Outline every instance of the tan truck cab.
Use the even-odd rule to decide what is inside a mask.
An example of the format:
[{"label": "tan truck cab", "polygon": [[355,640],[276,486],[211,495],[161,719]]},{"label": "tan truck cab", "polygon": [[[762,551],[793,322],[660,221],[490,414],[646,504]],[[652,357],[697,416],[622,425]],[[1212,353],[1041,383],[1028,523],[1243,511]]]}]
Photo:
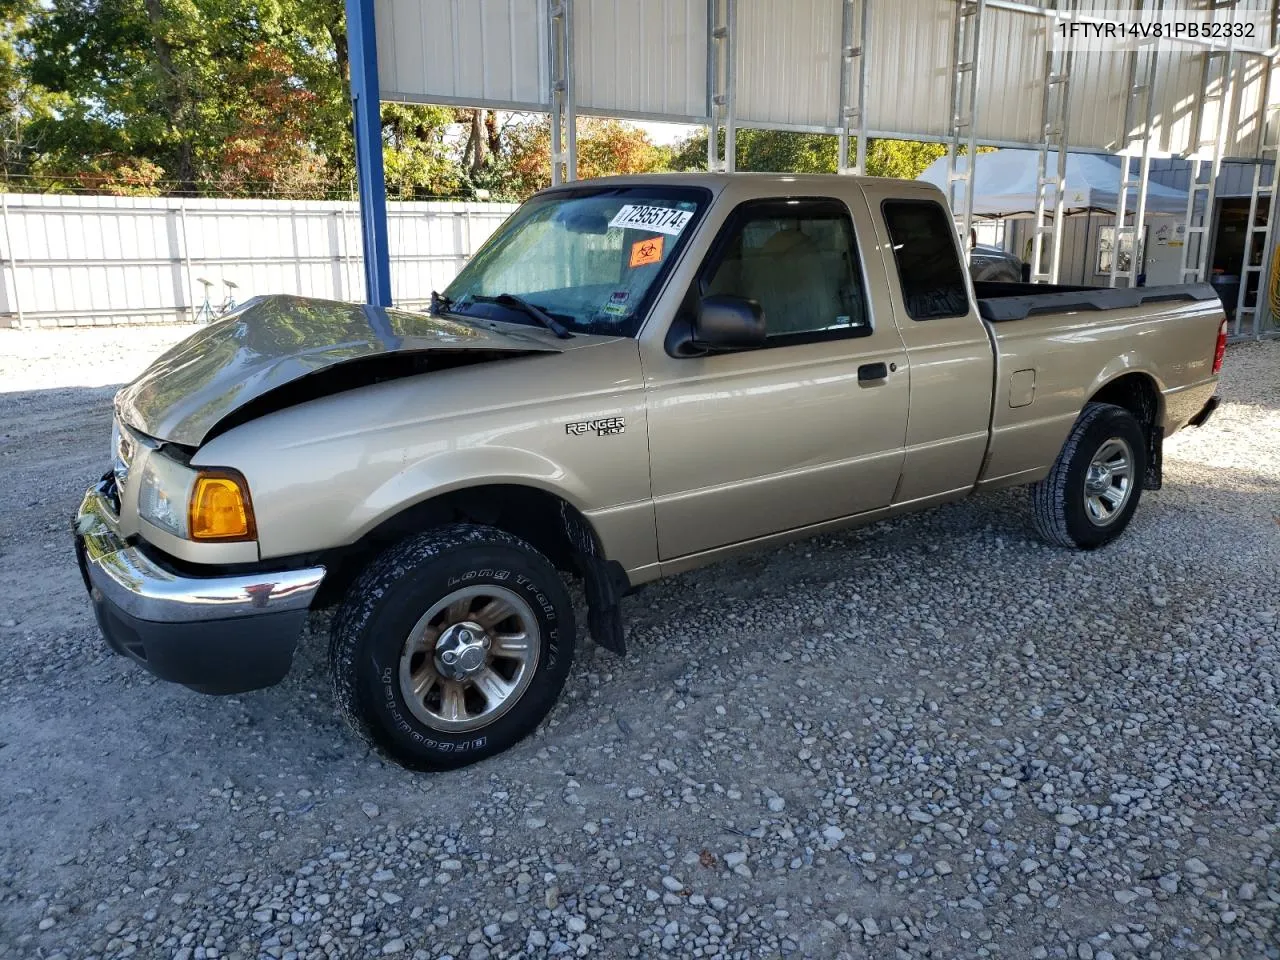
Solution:
[{"label": "tan truck cab", "polygon": [[358,731],[400,763],[429,770],[457,766],[497,753],[532,731],[558,698],[578,634],[564,577],[582,580],[592,639],[619,654],[625,650],[619,598],[644,582],[792,538],[945,503],[988,488],[1029,485],[1032,526],[1052,543],[1092,550],[1122,533],[1145,490],[1159,488],[1163,439],[1210,414],[1225,342],[1223,309],[1208,285],[1113,290],[973,282],[942,194],[927,184],[868,178],[741,174],[626,177],[580,182],[542,192],[520,207],[423,313],[289,297],[257,298],[173,348],[116,396],[112,469],[87,493],[76,520],[78,557],[108,643],[161,677],[214,693],[268,686],[285,676],[309,611],[336,604],[329,653],[339,706]]}]

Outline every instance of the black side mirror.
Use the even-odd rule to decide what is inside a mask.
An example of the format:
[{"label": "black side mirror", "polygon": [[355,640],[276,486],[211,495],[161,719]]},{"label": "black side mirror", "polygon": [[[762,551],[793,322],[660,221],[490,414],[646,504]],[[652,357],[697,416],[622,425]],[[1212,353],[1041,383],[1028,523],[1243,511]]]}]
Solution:
[{"label": "black side mirror", "polygon": [[701,299],[692,330],[692,341],[695,346],[710,351],[734,350],[758,348],[764,344],[766,339],[766,328],[763,310],[758,301],[731,295],[710,295]]}]

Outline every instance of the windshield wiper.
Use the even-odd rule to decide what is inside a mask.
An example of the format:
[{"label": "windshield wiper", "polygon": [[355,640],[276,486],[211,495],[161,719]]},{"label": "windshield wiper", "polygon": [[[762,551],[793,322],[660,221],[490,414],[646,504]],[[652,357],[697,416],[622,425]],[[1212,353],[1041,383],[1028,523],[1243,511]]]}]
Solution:
[{"label": "windshield wiper", "polygon": [[541,308],[520,297],[507,293],[503,293],[496,296],[476,295],[470,295],[467,299],[474,302],[491,303],[519,310],[537,321],[561,339],[568,339],[573,337],[572,333],[562,324]]},{"label": "windshield wiper", "polygon": [[433,314],[437,314],[451,310],[454,305],[454,300],[446,295],[433,290],[431,291],[430,312]]}]

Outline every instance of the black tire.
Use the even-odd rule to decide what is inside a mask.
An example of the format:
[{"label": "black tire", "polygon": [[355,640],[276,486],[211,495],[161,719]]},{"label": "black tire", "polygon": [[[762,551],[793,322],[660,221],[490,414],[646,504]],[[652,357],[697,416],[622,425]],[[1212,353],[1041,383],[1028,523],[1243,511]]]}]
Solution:
[{"label": "black tire", "polygon": [[[376,558],[350,588],[335,617],[330,640],[330,664],[338,707],[354,730],[386,756],[413,770],[444,770],[468,765],[507,749],[532,732],[556,702],[570,669],[575,639],[574,608],[553,565],[529,544],[498,529],[459,523],[435,529],[402,541]],[[487,726],[465,731],[440,730],[425,724],[408,704],[399,683],[401,655],[410,633],[432,606],[465,584],[466,588],[494,584],[524,600],[537,625],[538,641],[528,646],[539,651],[529,684]]]},{"label": "black tire", "polygon": [[[1032,518],[1035,529],[1046,541],[1058,545],[1088,550],[1098,548],[1119,536],[1127,526],[1140,500],[1146,468],[1146,439],[1142,426],[1130,411],[1112,404],[1088,403],[1078,418],[1048,476],[1031,487]],[[1091,462],[1112,439],[1127,443],[1131,461],[1128,492],[1114,513],[1103,522],[1093,519],[1086,504],[1086,485]]]}]

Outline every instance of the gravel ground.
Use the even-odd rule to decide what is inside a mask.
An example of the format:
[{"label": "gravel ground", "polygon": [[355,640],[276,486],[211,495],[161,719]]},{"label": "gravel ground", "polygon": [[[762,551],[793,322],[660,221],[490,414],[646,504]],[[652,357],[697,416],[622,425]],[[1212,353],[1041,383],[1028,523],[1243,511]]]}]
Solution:
[{"label": "gravel ground", "polygon": [[1230,349],[1221,411],[1210,425],[1169,443],[1165,490],[1147,494],[1126,537],[1093,555],[1045,547],[1030,534],[1026,496],[1016,490],[729,563],[655,585],[626,603],[632,651],[624,661],[584,644],[561,704],[536,736],[501,757],[457,773],[417,776],[379,761],[340,724],[331,707],[318,617],[288,681],[275,689],[218,700],[159,683],[102,647],[74,568],[66,521],[81,491],[105,466],[110,390],[181,333],[178,329],[0,332],[0,455],[7,494],[0,531],[0,957],[583,957],[1280,957],[1280,625],[1280,342]]}]

